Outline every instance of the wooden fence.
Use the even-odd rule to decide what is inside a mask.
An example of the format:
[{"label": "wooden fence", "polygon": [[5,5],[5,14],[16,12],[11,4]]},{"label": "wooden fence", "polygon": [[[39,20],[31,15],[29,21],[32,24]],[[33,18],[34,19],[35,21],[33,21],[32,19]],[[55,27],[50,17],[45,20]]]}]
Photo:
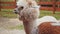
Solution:
[{"label": "wooden fence", "polygon": [[0,0],[0,9],[14,9],[16,6],[16,0],[10,1],[12,0],[7,1],[9,0],[4,0],[6,1],[2,0],[4,1]]},{"label": "wooden fence", "polygon": [[46,0],[48,1],[44,0],[40,0],[39,3],[39,5],[41,5],[40,9],[43,10],[49,10],[53,11],[54,15],[55,13],[55,11],[60,11],[60,0]]},{"label": "wooden fence", "polygon": [[[39,0],[38,4],[39,2],[39,5],[41,5],[40,9],[43,10],[52,10],[54,14],[56,10],[57,11],[60,11],[60,0]],[[5,0],[0,0],[0,9],[14,9],[16,6],[16,0],[7,0],[9,1]]]}]

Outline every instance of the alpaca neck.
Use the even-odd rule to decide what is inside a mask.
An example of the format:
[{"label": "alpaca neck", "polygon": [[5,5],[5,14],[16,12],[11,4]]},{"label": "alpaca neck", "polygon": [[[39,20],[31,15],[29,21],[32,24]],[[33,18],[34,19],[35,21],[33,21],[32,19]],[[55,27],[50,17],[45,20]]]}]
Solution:
[{"label": "alpaca neck", "polygon": [[36,25],[35,21],[36,20],[28,22],[27,21],[23,21],[24,26],[26,34],[31,34],[31,33],[34,28],[35,26],[36,28],[35,23]]}]

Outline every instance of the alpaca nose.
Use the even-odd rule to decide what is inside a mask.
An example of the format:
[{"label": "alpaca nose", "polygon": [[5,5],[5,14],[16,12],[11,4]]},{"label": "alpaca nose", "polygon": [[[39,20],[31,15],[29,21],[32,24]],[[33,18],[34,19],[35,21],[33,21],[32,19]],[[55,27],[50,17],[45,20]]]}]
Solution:
[{"label": "alpaca nose", "polygon": [[17,10],[14,10],[14,13],[17,14],[18,14]]}]

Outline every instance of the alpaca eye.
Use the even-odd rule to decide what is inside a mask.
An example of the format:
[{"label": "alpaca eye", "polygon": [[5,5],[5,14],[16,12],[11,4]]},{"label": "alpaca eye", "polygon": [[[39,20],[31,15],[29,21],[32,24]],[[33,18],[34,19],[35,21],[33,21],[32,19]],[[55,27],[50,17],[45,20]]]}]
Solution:
[{"label": "alpaca eye", "polygon": [[25,8],[23,7],[22,5],[21,9]]},{"label": "alpaca eye", "polygon": [[25,7],[22,6],[17,9],[20,11]]}]

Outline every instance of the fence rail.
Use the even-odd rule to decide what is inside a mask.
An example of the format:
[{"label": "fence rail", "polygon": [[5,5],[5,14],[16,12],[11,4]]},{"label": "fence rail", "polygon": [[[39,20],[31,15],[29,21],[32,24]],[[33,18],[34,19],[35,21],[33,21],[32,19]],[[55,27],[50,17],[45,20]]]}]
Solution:
[{"label": "fence rail", "polygon": [[[56,11],[60,11],[60,1],[55,2],[57,1],[54,0],[50,1],[45,1],[44,3],[44,0],[42,2],[41,0],[37,3],[41,5],[40,9],[43,10],[52,10],[54,14],[55,12]],[[4,1],[6,2],[1,1],[3,2],[0,1],[0,9],[14,9],[16,6],[16,0],[13,1],[9,2]],[[43,5],[45,6],[42,6]]]},{"label": "fence rail", "polygon": [[4,1],[6,2],[1,1],[3,2],[0,1],[0,9],[14,9],[16,6],[16,0],[14,1],[8,2]]},{"label": "fence rail", "polygon": [[55,11],[60,11],[60,1],[54,0],[50,1],[46,1],[42,0],[44,1],[40,0],[38,4],[41,5],[40,9],[43,10],[49,10],[53,11],[54,15],[55,13]]}]

